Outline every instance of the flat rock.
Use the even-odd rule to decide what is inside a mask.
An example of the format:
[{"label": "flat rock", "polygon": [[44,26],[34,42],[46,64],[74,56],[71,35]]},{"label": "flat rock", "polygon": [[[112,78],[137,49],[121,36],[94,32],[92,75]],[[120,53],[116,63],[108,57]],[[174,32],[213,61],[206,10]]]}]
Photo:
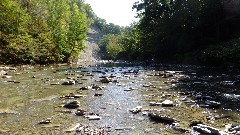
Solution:
[{"label": "flat rock", "polygon": [[151,120],[163,123],[170,124],[174,123],[176,120],[173,118],[171,118],[167,116],[155,113],[150,112],[149,114],[148,112],[148,115]]},{"label": "flat rock", "polygon": [[90,120],[100,120],[102,118],[100,116],[96,115],[87,115],[86,117]]},{"label": "flat rock", "polygon": [[162,102],[162,106],[165,107],[173,107],[174,106],[173,101],[169,100],[166,100]]}]

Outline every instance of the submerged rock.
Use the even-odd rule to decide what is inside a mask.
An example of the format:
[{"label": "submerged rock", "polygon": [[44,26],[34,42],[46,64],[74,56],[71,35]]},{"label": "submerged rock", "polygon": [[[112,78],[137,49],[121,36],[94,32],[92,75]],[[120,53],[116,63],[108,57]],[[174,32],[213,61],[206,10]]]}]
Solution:
[{"label": "submerged rock", "polygon": [[81,109],[77,109],[77,112],[76,110],[75,115],[80,116],[84,116],[86,113],[86,111]]},{"label": "submerged rock", "polygon": [[112,81],[111,78],[107,77],[104,78],[99,81],[103,83],[108,83]]},{"label": "submerged rock", "polygon": [[150,112],[149,114],[148,112],[148,115],[151,120],[163,123],[170,124],[174,123],[176,120],[173,118],[163,115],[155,113]]},{"label": "submerged rock", "polygon": [[207,108],[219,108],[221,105],[221,103],[219,102],[207,100],[208,101],[205,101],[202,105],[201,103],[200,107]]},{"label": "submerged rock", "polygon": [[81,104],[77,101],[72,101],[72,102],[65,104],[64,107],[70,109],[74,109],[79,107],[80,105]]}]

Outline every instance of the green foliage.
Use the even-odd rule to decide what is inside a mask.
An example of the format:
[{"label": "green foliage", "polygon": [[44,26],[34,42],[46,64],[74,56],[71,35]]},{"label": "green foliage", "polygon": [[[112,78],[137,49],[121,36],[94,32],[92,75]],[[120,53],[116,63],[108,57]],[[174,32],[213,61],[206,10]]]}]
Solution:
[{"label": "green foliage", "polygon": [[139,39],[139,32],[137,28],[137,27],[138,26],[133,24],[132,26],[128,27],[125,28],[122,33],[119,41],[120,46],[124,49],[123,50],[121,53],[121,57],[122,59],[133,60],[140,59],[142,57],[141,54],[141,49],[139,45],[138,47]]},{"label": "green foliage", "polygon": [[103,36],[100,41],[99,44],[100,42],[100,48],[102,52],[102,54],[105,54],[102,57],[105,59],[116,59],[118,55],[122,50],[121,46],[119,44],[119,36],[114,35],[110,34]]},{"label": "green foliage", "polygon": [[27,25],[26,25],[29,19],[29,17],[27,13],[26,14],[26,10],[21,8],[19,4],[15,1],[11,0],[1,0],[0,5],[0,30],[6,33],[9,33],[16,34],[24,32],[24,29],[25,31]]},{"label": "green foliage", "polygon": [[81,51],[85,48],[84,43],[86,39],[86,34],[87,30],[90,25],[91,21],[85,16],[91,16],[93,12],[90,7],[85,4],[83,0],[45,0],[41,1],[35,0],[2,0],[0,3],[0,44],[0,48],[1,62],[8,63],[45,63],[43,64],[58,62],[67,62],[74,59],[78,57]]},{"label": "green foliage", "polygon": [[240,38],[236,38],[236,39],[231,40],[227,42],[223,42],[218,44],[213,45],[208,48],[204,50],[201,56],[201,59],[204,63],[213,65],[230,64],[240,64]]},{"label": "green foliage", "polygon": [[[240,27],[238,24],[240,16],[238,12],[230,11],[226,6],[226,2],[221,0],[198,0],[200,1],[192,0],[142,0],[135,3],[133,8],[137,10],[140,19],[139,24],[135,24],[138,30],[137,40],[138,39],[137,45],[144,59],[154,58],[161,61],[179,61],[179,55],[184,62],[190,56],[196,57],[200,55],[191,55],[194,54],[198,54],[207,48],[208,56],[211,54],[218,56],[222,61],[223,54],[229,56],[228,58],[223,58],[229,61],[234,60],[233,56],[239,56],[229,48],[236,48],[232,47],[223,49],[219,43],[240,37]],[[206,61],[213,61],[209,58],[204,56]],[[210,47],[213,44],[217,44],[214,48]]]},{"label": "green foliage", "polygon": [[98,18],[100,17],[95,17],[95,20],[94,25],[98,27],[105,35],[109,34],[113,34],[117,35],[121,34],[121,33],[123,29],[123,28],[118,25],[116,25],[112,23],[107,24],[106,20],[104,19]]}]

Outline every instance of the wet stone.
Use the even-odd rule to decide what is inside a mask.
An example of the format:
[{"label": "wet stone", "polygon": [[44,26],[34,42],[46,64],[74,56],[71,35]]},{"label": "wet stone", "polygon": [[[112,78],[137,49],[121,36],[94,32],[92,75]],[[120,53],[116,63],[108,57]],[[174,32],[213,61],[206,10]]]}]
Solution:
[{"label": "wet stone", "polygon": [[77,109],[77,111],[75,113],[76,116],[84,116],[86,113],[86,111],[81,109]]},{"label": "wet stone", "polygon": [[92,88],[88,87],[81,87],[80,90],[90,90]]},{"label": "wet stone", "polygon": [[219,108],[221,105],[221,103],[219,102],[207,100],[208,101],[206,101],[202,104],[199,105],[200,107],[205,108]]},{"label": "wet stone", "polygon": [[193,126],[193,132],[195,132],[206,135],[222,135],[223,133],[224,132],[219,130],[219,129],[206,125],[202,124],[198,124],[195,126]]},{"label": "wet stone", "polygon": [[40,124],[47,124],[51,123],[51,118],[47,118],[46,120],[43,120],[38,123]]},{"label": "wet stone", "polygon": [[70,99],[75,98],[80,98],[86,96],[84,95],[77,94],[71,93],[70,94],[63,97],[64,98]]},{"label": "wet stone", "polygon": [[70,81],[63,82],[62,85],[75,85],[76,82],[73,80],[68,80]]},{"label": "wet stone", "polygon": [[64,107],[70,109],[74,109],[80,107],[80,103],[77,101],[72,101],[72,102],[65,104]]},{"label": "wet stone", "polygon": [[141,112],[142,108],[142,106],[138,106],[134,108],[129,110],[131,112],[135,114]]},{"label": "wet stone", "polygon": [[12,76],[4,75],[3,74],[2,78],[7,78],[8,79],[12,78]]},{"label": "wet stone", "polygon": [[231,133],[240,133],[240,123],[236,123],[234,124],[230,124],[226,126],[226,130]]},{"label": "wet stone", "polygon": [[102,118],[100,116],[96,115],[88,115],[84,117],[88,118],[90,120],[100,120]]},{"label": "wet stone", "polygon": [[162,106],[165,107],[173,107],[174,106],[173,101],[169,100],[166,100],[162,102]]},{"label": "wet stone", "polygon": [[168,116],[155,113],[151,112],[149,113],[148,114],[149,118],[154,121],[162,123],[171,124],[175,122],[176,120],[175,119]]},{"label": "wet stone", "polygon": [[113,81],[108,77],[106,77],[102,79],[101,78],[100,82],[104,83],[108,83]]}]

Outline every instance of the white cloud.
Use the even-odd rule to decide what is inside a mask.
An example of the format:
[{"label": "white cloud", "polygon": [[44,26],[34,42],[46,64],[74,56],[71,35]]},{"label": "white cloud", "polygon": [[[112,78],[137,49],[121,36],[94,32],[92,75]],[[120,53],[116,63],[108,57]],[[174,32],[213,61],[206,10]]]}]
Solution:
[{"label": "white cloud", "polygon": [[139,0],[86,0],[86,3],[89,3],[91,6],[94,12],[96,13],[98,17],[105,19],[108,23],[113,23],[122,26],[126,26],[133,22],[134,21],[138,20],[135,18],[136,14],[133,10],[132,12],[132,7],[134,3],[135,2]]}]

